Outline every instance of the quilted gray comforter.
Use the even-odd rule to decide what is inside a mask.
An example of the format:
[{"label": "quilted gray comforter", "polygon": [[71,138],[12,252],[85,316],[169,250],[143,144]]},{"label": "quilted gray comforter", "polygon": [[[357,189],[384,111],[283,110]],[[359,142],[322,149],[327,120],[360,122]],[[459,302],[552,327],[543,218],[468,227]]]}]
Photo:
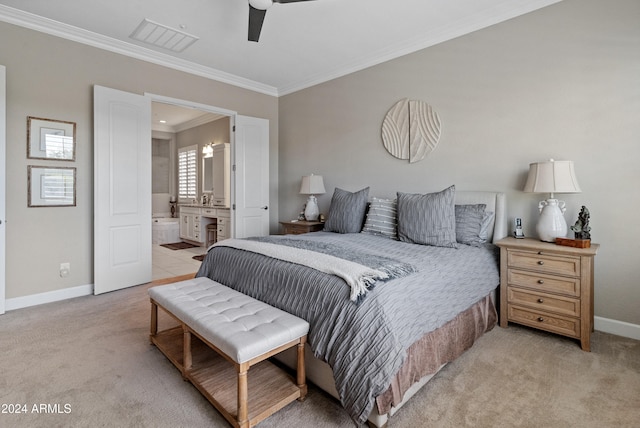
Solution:
[{"label": "quilted gray comforter", "polygon": [[440,327],[490,293],[499,283],[499,259],[496,247],[490,244],[480,248],[461,245],[456,249],[411,244],[366,234],[343,234],[318,232],[286,238],[319,240],[328,244],[344,246],[346,250],[361,251],[402,260],[413,265],[417,271],[404,277],[377,283],[361,302],[355,303],[349,300],[350,289],[343,280],[308,267],[229,247],[215,247],[209,250],[196,276],[205,276],[306,320],[310,323],[308,341],[315,356],[332,366],[335,382],[343,405],[357,423],[364,423],[372,410],[376,397],[387,389],[392,378],[403,363],[409,346],[425,334]]}]

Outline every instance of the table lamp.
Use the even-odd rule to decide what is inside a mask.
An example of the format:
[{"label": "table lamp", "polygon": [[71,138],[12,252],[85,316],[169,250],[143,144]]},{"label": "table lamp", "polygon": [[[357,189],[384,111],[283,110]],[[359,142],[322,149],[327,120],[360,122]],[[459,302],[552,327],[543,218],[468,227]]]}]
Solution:
[{"label": "table lamp", "polygon": [[547,162],[531,163],[526,183],[523,192],[538,193],[550,193],[550,198],[539,202],[540,217],[536,227],[540,241],[555,242],[555,238],[567,236],[567,224],[564,218],[565,202],[555,199],[554,193],[580,193],[581,189],[578,184],[572,161],[556,161],[552,159]]},{"label": "table lamp", "polygon": [[300,194],[304,194],[309,195],[304,213],[306,221],[318,221],[319,209],[317,203],[316,194],[325,194],[325,189],[322,176],[312,174],[307,176],[303,176],[300,189]]}]

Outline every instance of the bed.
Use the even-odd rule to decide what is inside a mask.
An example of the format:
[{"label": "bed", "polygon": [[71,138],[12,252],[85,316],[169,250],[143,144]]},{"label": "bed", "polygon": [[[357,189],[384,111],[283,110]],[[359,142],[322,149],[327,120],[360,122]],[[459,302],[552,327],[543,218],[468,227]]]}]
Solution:
[{"label": "bed", "polygon": [[[392,200],[368,197],[368,193],[335,192],[325,228],[331,231],[253,239],[221,241],[210,248],[196,276],[204,276],[309,321],[307,373],[309,380],[338,399],[356,423],[381,426],[442,367],[473,345],[474,341],[496,325],[495,291],[499,283],[499,256],[493,242],[506,236],[505,195],[493,192],[456,192],[453,186],[445,191],[421,195],[397,193],[395,223],[392,233],[376,227],[373,233],[365,231],[379,208]],[[455,202],[456,221],[465,216],[474,221],[454,223],[458,237],[481,235],[479,240],[447,246],[414,243],[415,227],[408,222],[435,203],[444,204],[449,218]],[[369,280],[365,290],[359,289],[341,275],[297,262],[295,256],[311,250],[319,264],[323,257],[357,258],[357,262],[383,272],[387,277]],[[354,200],[369,206],[366,221],[360,220],[357,233],[335,233],[336,222],[329,224],[342,205],[348,204],[346,216],[352,215]],[[252,245],[263,245],[269,248],[287,248],[286,253],[294,255],[293,259],[253,249]],[[292,354],[279,357],[286,364],[292,365]],[[441,214],[440,206],[431,213],[434,218]],[[472,225],[472,231],[460,229]],[[338,222],[338,230],[345,225]]]}]

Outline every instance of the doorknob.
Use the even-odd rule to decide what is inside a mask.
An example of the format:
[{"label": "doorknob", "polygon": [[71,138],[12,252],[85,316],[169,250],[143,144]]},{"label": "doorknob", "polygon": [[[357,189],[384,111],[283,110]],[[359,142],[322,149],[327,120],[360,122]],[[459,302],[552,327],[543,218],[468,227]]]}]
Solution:
[{"label": "doorknob", "polygon": [[265,206],[261,207],[261,209],[266,210],[268,210],[268,206]]}]

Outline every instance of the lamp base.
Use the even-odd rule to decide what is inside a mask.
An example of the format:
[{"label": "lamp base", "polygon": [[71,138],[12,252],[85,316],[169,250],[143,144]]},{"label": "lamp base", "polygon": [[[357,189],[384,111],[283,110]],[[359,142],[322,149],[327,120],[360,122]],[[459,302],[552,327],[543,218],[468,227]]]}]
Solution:
[{"label": "lamp base", "polygon": [[567,224],[564,218],[563,214],[565,210],[565,202],[554,199],[547,199],[546,201],[542,201],[539,203],[540,217],[537,224],[536,229],[539,239],[546,242],[555,242],[557,238],[567,237]]},{"label": "lamp base", "polygon": [[305,219],[308,221],[317,221],[319,216],[319,210],[316,197],[313,195],[309,195],[306,205],[304,213]]}]

